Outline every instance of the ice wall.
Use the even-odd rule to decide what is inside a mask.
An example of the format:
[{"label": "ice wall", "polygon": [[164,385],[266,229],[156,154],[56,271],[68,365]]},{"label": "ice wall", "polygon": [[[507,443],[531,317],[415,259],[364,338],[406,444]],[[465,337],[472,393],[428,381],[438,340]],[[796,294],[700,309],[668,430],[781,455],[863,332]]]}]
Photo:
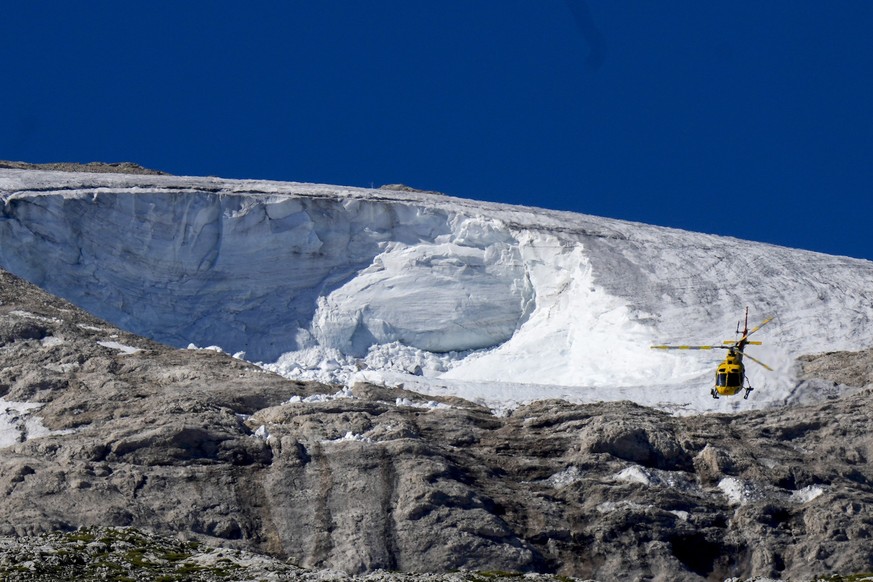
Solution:
[{"label": "ice wall", "polygon": [[218,345],[231,353],[243,351],[253,360],[273,361],[282,353],[315,344],[362,356],[373,343],[397,342],[430,351],[466,350],[496,346],[509,338],[532,307],[533,295],[511,235],[488,220],[420,205],[361,199],[153,187],[93,187],[51,195],[21,192],[6,199],[0,219],[0,265],[130,330],[175,345]]}]

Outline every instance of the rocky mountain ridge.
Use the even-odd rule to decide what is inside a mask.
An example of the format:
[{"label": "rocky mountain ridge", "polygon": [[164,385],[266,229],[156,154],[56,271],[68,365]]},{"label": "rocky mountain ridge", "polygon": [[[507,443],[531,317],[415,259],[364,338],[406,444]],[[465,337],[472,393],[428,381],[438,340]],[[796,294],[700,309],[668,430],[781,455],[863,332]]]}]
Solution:
[{"label": "rocky mountain ridge", "polygon": [[44,163],[38,164],[16,161],[0,160],[0,169],[42,170],[51,171],[96,173],[117,173],[147,175],[170,175],[165,172],[146,168],[140,165],[130,162],[120,162],[114,163],[98,162],[82,163],[66,162]]},{"label": "rocky mountain ridge", "polygon": [[729,415],[673,416],[627,402],[580,405],[559,401],[538,401],[498,418],[485,408],[458,398],[438,398],[363,383],[351,389],[287,380],[215,351],[174,349],[122,331],[5,272],[0,274],[0,391],[3,397],[5,446],[0,461],[0,534],[18,536],[99,526],[133,527],[194,541],[269,555],[310,571],[329,570],[358,574],[386,569],[404,572],[495,571],[534,572],[594,579],[721,580],[730,577],[769,576],[794,580],[873,570],[873,484],[869,355],[832,354],[804,360],[808,380],[827,390],[828,370],[835,358],[863,362],[847,380],[856,384],[855,393],[816,404]]}]

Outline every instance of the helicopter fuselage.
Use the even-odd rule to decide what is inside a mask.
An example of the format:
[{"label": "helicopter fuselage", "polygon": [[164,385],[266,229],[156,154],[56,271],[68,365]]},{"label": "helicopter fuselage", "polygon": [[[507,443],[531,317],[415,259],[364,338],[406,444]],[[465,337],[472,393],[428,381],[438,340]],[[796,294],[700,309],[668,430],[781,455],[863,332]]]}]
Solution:
[{"label": "helicopter fuselage", "polygon": [[742,362],[742,354],[730,349],[724,361],[717,367],[715,378],[715,389],[719,395],[728,396],[736,395],[739,391],[743,389],[744,379],[744,366]]}]

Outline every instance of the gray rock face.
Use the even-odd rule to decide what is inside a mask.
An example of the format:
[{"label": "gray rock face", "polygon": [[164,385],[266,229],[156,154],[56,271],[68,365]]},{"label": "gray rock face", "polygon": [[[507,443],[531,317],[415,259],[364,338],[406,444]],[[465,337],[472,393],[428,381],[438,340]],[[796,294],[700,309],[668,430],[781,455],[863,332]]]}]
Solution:
[{"label": "gray rock face", "polygon": [[718,580],[733,576],[771,576],[792,579],[873,570],[873,485],[870,388],[820,404],[731,415],[675,417],[626,402],[578,405],[549,400],[518,408],[508,417],[494,417],[488,410],[459,399],[433,399],[399,389],[360,385],[351,390],[289,381],[222,354],[203,350],[175,350],[121,331],[5,273],[0,273],[0,393],[2,400],[0,475],[0,535],[23,536],[87,526],[127,526],[267,554],[306,568],[360,573],[373,571],[434,572],[465,570],[540,572],[597,579]]},{"label": "gray rock face", "polygon": [[873,348],[859,352],[834,352],[823,354],[801,356],[798,360],[801,365],[803,377],[809,380],[828,380],[835,386],[864,387],[873,384]]},{"label": "gray rock face", "polygon": [[84,164],[67,162],[35,164],[32,163],[0,160],[0,168],[75,172],[98,173],[117,173],[151,175],[168,175],[167,173],[157,170],[148,169],[134,163],[128,162],[109,163],[101,162],[92,162]]}]

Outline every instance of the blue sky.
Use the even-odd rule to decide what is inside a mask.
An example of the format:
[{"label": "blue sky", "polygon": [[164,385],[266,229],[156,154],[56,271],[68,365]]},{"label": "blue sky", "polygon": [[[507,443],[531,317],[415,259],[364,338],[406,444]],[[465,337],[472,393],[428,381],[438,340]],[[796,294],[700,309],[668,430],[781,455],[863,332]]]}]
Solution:
[{"label": "blue sky", "polygon": [[400,182],[463,197],[547,207],[732,236],[873,260],[873,238],[868,225],[873,219],[873,1],[824,1],[439,0],[197,1],[83,2],[9,2],[0,21],[0,56],[2,60],[0,159],[31,161],[131,161],[177,174],[306,181],[362,186]]}]

